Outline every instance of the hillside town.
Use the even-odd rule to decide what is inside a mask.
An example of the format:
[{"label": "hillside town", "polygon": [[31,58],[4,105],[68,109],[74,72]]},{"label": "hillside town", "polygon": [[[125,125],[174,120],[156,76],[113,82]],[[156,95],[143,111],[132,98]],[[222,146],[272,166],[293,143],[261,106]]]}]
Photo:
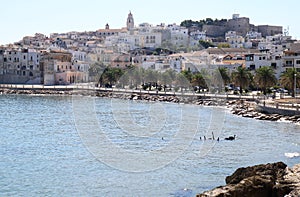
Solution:
[{"label": "hillside town", "polygon": [[168,70],[178,73],[185,72],[197,73],[203,68],[225,68],[230,75],[239,68],[244,68],[253,73],[261,67],[268,67],[272,69],[277,79],[291,67],[296,72],[300,72],[300,42],[290,36],[288,30],[280,26],[261,25],[257,26],[250,23],[250,19],[234,13],[231,19],[213,20],[209,18],[197,22],[189,20],[183,21],[180,25],[174,24],[160,24],[155,26],[147,23],[135,25],[133,15],[131,11],[126,18],[126,27],[118,29],[111,29],[108,23],[104,28],[95,31],[85,32],[51,33],[49,37],[38,32],[33,36],[26,36],[20,41],[10,44],[0,46],[0,83],[9,84],[25,84],[64,85],[90,82],[95,80],[91,74],[91,67],[98,63],[105,66],[122,69],[134,66],[148,70],[150,69],[162,73]]}]

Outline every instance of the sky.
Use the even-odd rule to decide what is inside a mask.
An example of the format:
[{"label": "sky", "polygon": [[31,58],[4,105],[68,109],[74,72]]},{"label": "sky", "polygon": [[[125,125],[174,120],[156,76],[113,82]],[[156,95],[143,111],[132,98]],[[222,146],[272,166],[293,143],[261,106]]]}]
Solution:
[{"label": "sky", "polygon": [[52,33],[63,33],[73,31],[93,31],[104,28],[107,22],[111,29],[125,27],[128,13],[131,11],[134,18],[135,25],[146,22],[155,25],[162,23],[169,24],[175,23],[179,25],[182,21],[190,19],[196,21],[208,18],[216,19],[230,19],[235,12],[241,16],[250,18],[250,23],[256,25],[274,25],[283,26],[283,29],[289,29],[289,35],[296,39],[300,39],[300,14],[299,10],[300,4],[300,0],[290,0],[286,1],[272,0],[253,0],[249,1],[233,0],[211,0],[207,1],[197,0],[116,0],[109,1],[97,0],[50,0],[46,1],[36,0],[2,0],[0,4],[0,45],[11,43],[21,40],[25,36],[31,36],[37,33],[42,33],[48,36]]}]

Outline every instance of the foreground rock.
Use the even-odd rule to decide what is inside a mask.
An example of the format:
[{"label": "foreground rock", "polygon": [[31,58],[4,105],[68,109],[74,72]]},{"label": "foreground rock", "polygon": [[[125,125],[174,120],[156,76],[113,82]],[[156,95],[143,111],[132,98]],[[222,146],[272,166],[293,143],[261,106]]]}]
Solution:
[{"label": "foreground rock", "polygon": [[231,176],[226,177],[226,186],[221,186],[209,191],[197,195],[197,197],[237,197],[241,196],[246,197],[282,197],[284,196],[289,197],[300,196],[300,164],[296,165],[291,169],[287,167],[287,165],[282,162],[276,162],[278,163],[267,164],[263,164],[250,167],[242,168],[237,169]]}]

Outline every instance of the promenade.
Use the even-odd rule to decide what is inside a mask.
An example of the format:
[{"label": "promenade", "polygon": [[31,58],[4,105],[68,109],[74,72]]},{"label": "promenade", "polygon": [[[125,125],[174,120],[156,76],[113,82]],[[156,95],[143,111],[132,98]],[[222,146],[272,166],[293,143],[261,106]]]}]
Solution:
[{"label": "promenade", "polygon": [[264,113],[275,114],[293,115],[300,114],[300,99],[293,99],[289,98],[283,99],[274,99],[263,96],[251,95],[239,95],[224,93],[217,93],[202,92],[198,93],[190,91],[165,91],[134,89],[108,88],[101,87],[97,87],[91,83],[89,84],[83,84],[61,85],[55,85],[51,86],[39,85],[15,84],[0,84],[0,89],[2,93],[6,93],[2,90],[12,90],[13,92],[20,93],[19,91],[23,91],[23,93],[32,94],[56,94],[66,94],[70,95],[74,94],[95,95],[103,93],[102,96],[105,96],[109,93],[116,95],[123,95],[128,94],[132,97],[122,97],[118,96],[118,98],[133,98],[132,94],[133,95],[145,95],[163,97],[169,97],[186,98],[189,100],[193,100],[194,98],[197,100],[207,100],[211,99],[218,100],[243,100],[252,102],[257,104],[258,109]]},{"label": "promenade", "polygon": [[76,91],[82,91],[109,92],[120,93],[143,94],[155,95],[166,96],[174,96],[197,97],[206,98],[227,99],[234,100],[238,99],[253,100],[261,99],[264,97],[252,95],[240,95],[220,93],[214,94],[215,93],[203,92],[197,93],[190,91],[167,91],[147,90],[137,89],[139,90],[133,89],[110,88],[96,87],[92,84],[84,84],[62,85],[55,85],[51,86],[39,85],[15,84],[0,84],[0,88],[3,89],[27,90],[40,90],[71,91],[75,90]]}]

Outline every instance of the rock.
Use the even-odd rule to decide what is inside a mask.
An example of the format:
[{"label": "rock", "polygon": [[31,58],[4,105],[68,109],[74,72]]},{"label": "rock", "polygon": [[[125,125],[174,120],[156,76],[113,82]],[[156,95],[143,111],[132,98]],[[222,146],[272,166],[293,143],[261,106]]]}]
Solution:
[{"label": "rock", "polygon": [[300,164],[297,165],[290,169],[282,162],[278,162],[276,163],[256,165],[251,167],[241,168],[237,169],[231,176],[226,177],[226,184],[228,185],[218,187],[212,190],[201,193],[203,194],[198,194],[197,197],[233,197],[237,196],[254,197],[266,197],[264,196],[279,197],[285,196],[289,197],[296,196],[300,196]]}]

